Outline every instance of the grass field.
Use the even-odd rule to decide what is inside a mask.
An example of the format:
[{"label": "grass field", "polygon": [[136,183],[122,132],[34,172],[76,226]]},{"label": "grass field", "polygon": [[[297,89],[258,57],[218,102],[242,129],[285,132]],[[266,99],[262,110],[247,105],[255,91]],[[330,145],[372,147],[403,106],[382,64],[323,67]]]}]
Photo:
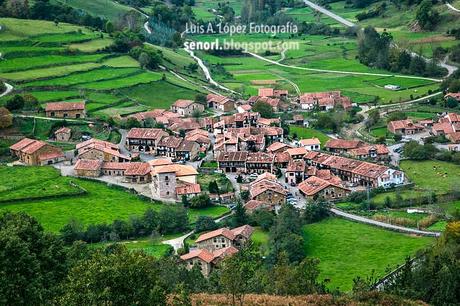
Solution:
[{"label": "grass field", "polygon": [[[169,253],[171,249],[171,246],[161,243],[161,238],[150,239],[152,238],[142,238],[140,239],[116,242],[125,246],[128,250],[135,251],[142,251],[149,255],[153,256],[157,258],[161,258]],[[98,243],[88,244],[92,248],[97,248],[106,247],[112,244],[112,242],[108,243]]]},{"label": "grass field", "polygon": [[222,193],[232,192],[233,188],[232,184],[225,174],[219,173],[214,173],[212,174],[199,174],[198,177],[198,184],[200,184],[202,192],[209,192],[209,183],[213,181],[216,181],[220,191]]},{"label": "grass field", "polygon": [[133,9],[130,8],[130,7],[120,4],[114,1],[106,0],[93,0],[89,1],[67,0],[54,0],[59,1],[77,9],[80,9],[89,13],[96,16],[103,17],[112,21],[116,21],[119,16]]},{"label": "grass field", "polygon": [[290,133],[289,133],[291,137],[295,134],[296,134],[299,140],[302,139],[315,138],[315,137],[319,139],[321,143],[322,146],[324,146],[326,142],[331,138],[326,135],[326,134],[320,131],[309,128],[302,127],[296,126],[291,125],[290,128]]},{"label": "grass field", "polygon": [[[113,116],[126,115],[155,108],[167,108],[178,99],[192,99],[202,90],[199,86],[179,79],[168,72],[146,71],[140,68],[139,63],[128,55],[104,53],[102,49],[112,44],[112,39],[103,34],[81,27],[62,24],[55,26],[53,22],[48,22],[0,18],[0,24],[3,28],[0,32],[0,51],[7,60],[0,61],[0,77],[7,80],[22,93],[30,93],[36,96],[41,103],[52,101],[72,101],[76,99],[88,100],[87,111],[90,118],[108,119]],[[186,67],[194,61],[183,51],[174,51],[170,49],[158,47],[165,56],[164,65],[171,69],[195,79],[196,82],[201,82],[199,73],[188,72]],[[96,11],[96,6],[105,6],[100,8],[102,13],[114,14],[112,5],[118,8],[122,7],[112,1],[99,0],[84,4],[79,2],[83,9],[90,9]],[[0,101],[0,106],[5,103],[10,97],[2,97]],[[33,28],[41,28],[35,30],[29,29],[22,31],[25,26]],[[68,5],[74,5],[77,1],[69,1]],[[152,100],[152,91],[156,94]],[[164,75],[168,80],[162,80]]]},{"label": "grass field", "polygon": [[[20,202],[8,202],[0,204],[0,210],[23,211],[38,219],[46,230],[57,232],[72,218],[76,218],[85,226],[90,224],[109,223],[116,219],[126,219],[130,216],[143,214],[148,207],[158,210],[165,205],[157,202],[153,203],[142,200],[137,196],[122,189],[109,187],[104,183],[59,176],[57,170],[51,167],[19,167],[11,168],[1,167],[0,172],[2,178],[0,186],[0,199],[6,199],[13,190],[15,197],[28,198]],[[228,212],[228,208],[220,206],[215,206],[202,209],[189,209],[189,218],[192,223],[202,214],[216,218]],[[62,196],[72,194],[73,190],[67,190],[66,194],[61,187],[54,190],[54,186],[64,186],[72,181],[88,193],[70,196]],[[38,200],[30,198],[38,194],[48,195],[56,192],[56,198]]]},{"label": "grass field", "polygon": [[[450,191],[458,190],[460,182],[460,166],[451,163],[439,161],[415,161],[405,160],[400,163],[400,168],[404,171],[409,180],[415,184],[414,189],[406,189],[401,191],[400,194],[404,199],[414,199],[421,196],[429,195],[433,192],[440,194],[444,194]],[[396,192],[389,192],[385,193],[381,193],[375,196],[372,201],[378,204],[382,204],[387,196],[394,200],[396,196]]]},{"label": "grass field", "polygon": [[399,264],[403,264],[406,256],[413,255],[420,249],[426,247],[433,242],[432,238],[410,236],[336,218],[331,218],[321,222],[305,226],[303,232],[307,256],[317,257],[321,261],[319,266],[321,271],[320,278],[329,280],[328,288],[333,289],[338,287],[343,290],[348,291],[352,288],[352,279],[358,276],[365,277],[370,275],[374,269],[377,277],[383,276],[387,267],[393,268]]}]

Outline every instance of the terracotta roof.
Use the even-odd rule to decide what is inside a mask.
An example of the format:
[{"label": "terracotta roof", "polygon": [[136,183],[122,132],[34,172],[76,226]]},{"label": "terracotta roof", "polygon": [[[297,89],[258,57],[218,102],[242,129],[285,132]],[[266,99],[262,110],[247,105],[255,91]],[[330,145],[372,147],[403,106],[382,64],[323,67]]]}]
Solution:
[{"label": "terracotta roof", "polygon": [[195,103],[193,100],[189,100],[179,99],[171,106],[173,107],[182,108],[186,108]]},{"label": "terracotta roof", "polygon": [[64,133],[66,134],[71,133],[71,129],[67,127],[63,127],[59,129],[54,132],[54,134]]},{"label": "terracotta roof", "polygon": [[249,200],[244,206],[247,211],[253,211],[262,207],[266,205],[264,202],[256,200]]},{"label": "terracotta roof", "polygon": [[[460,115],[456,113],[448,113],[445,118],[446,118],[452,123],[456,123],[460,122]],[[460,96],[460,93],[457,94]]]},{"label": "terracotta roof", "polygon": [[147,162],[153,167],[168,165],[174,164],[173,163],[171,159],[172,158],[162,158],[158,159],[154,159]]},{"label": "terracotta roof", "polygon": [[213,252],[214,260],[218,258],[221,259],[227,256],[232,255],[236,253],[238,253],[239,250],[236,248],[232,246],[230,246],[228,247],[219,249]]},{"label": "terracotta roof", "polygon": [[259,181],[251,183],[250,188],[250,194],[252,199],[253,199],[262,193],[269,190],[283,195],[286,195],[287,191],[281,186],[281,184],[276,181],[264,179]]},{"label": "terracotta roof", "polygon": [[203,241],[214,238],[214,237],[223,236],[231,240],[235,239],[235,235],[232,231],[227,228],[221,228],[216,230],[200,235],[198,238],[195,242],[198,243],[202,241]]},{"label": "terracotta roof", "polygon": [[267,172],[265,172],[257,176],[257,178],[251,183],[253,184],[262,180],[269,180],[276,181],[276,176],[274,174]]},{"label": "terracotta roof", "polygon": [[127,138],[144,139],[149,139],[158,140],[162,137],[164,136],[168,136],[168,133],[167,133],[161,129],[157,128],[133,128],[127,133]]},{"label": "terracotta roof", "polygon": [[269,97],[274,96],[274,89],[272,88],[259,88],[258,92],[258,96],[263,97]]},{"label": "terracotta roof", "polygon": [[197,135],[205,137],[209,137],[209,132],[201,129],[196,129],[189,131],[186,133],[186,137],[196,136]]},{"label": "terracotta roof", "polygon": [[353,173],[364,176],[370,178],[377,178],[385,173],[389,168],[385,166],[369,163],[365,162],[356,167],[353,171]]},{"label": "terracotta roof", "polygon": [[205,249],[197,249],[179,257],[183,260],[187,260],[195,258],[198,258],[208,263],[211,263],[214,259],[214,255],[210,252]]},{"label": "terracotta roof", "polygon": [[179,196],[191,194],[197,194],[201,193],[201,186],[198,184],[185,184],[185,183],[181,185],[176,187],[176,194]]},{"label": "terracotta roof", "polygon": [[122,162],[104,162],[102,165],[102,169],[105,170],[121,170],[125,171],[128,168],[129,164],[130,163]]},{"label": "terracotta roof", "polygon": [[196,169],[191,166],[186,165],[172,164],[171,165],[159,166],[153,168],[152,173],[154,175],[160,173],[170,173],[175,172],[177,177],[194,175],[198,175],[198,173]]},{"label": "terracotta roof", "polygon": [[46,151],[39,154],[38,158],[40,161],[44,161],[57,158],[61,158],[65,157],[65,155],[60,148],[52,147],[50,146],[49,150]]},{"label": "terracotta roof", "polygon": [[36,140],[27,138],[25,138],[14,144],[9,147],[10,149],[15,151],[19,151],[29,145],[35,142],[36,142]]},{"label": "terracotta roof", "polygon": [[172,136],[167,136],[165,137],[164,137],[159,141],[158,146],[162,146],[170,148],[178,148],[182,141],[182,138],[180,138]]},{"label": "terracotta roof", "polygon": [[277,163],[285,163],[289,162],[292,158],[291,158],[290,154],[285,151],[283,152],[279,152],[275,153],[274,162]]},{"label": "terracotta roof", "polygon": [[287,149],[286,152],[291,156],[303,155],[307,154],[308,150],[307,150],[303,147],[298,147],[300,148],[295,148]]},{"label": "terracotta roof", "polygon": [[407,120],[402,120],[390,121],[388,124],[388,128],[391,129],[395,130],[406,129],[423,129],[424,127],[420,125],[413,123],[413,121],[409,119],[405,119]]},{"label": "terracotta roof", "polygon": [[164,109],[153,109],[155,110],[145,112],[141,112],[128,116],[131,117],[135,118],[139,121],[142,121],[149,118],[151,119],[155,119],[163,114],[166,110]]},{"label": "terracotta roof", "polygon": [[303,160],[293,160],[289,162],[286,172],[305,172],[306,166],[305,161]]},{"label": "terracotta roof", "polygon": [[320,145],[321,143],[319,139],[317,138],[310,138],[308,139],[302,139],[300,140],[300,144],[303,146]]},{"label": "terracotta roof", "polygon": [[333,186],[347,190],[349,190],[340,185],[337,185],[325,180],[315,176],[312,176],[307,179],[301,183],[300,183],[298,187],[301,192],[308,196],[313,196],[317,194],[319,192],[328,187]]},{"label": "terracotta roof", "polygon": [[345,149],[345,150],[358,148],[359,147],[364,144],[361,141],[357,140],[353,140],[335,139],[329,139],[325,145],[326,148],[335,149]]},{"label": "terracotta roof", "polygon": [[39,150],[40,149],[47,145],[45,142],[40,141],[36,140],[36,141],[28,145],[22,149],[21,148],[21,152],[25,153],[26,154],[32,154]]},{"label": "terracotta roof", "polygon": [[252,226],[248,225],[244,225],[239,227],[238,227],[231,230],[233,232],[235,236],[239,236],[240,235],[246,238],[249,238],[252,234],[254,230]]},{"label": "terracotta roof", "polygon": [[379,155],[386,155],[390,153],[388,148],[385,145],[381,144],[376,144],[374,145],[369,145],[350,150],[350,154],[354,156],[357,156],[368,155],[370,151],[375,151]]},{"label": "terracotta roof", "polygon": [[199,147],[199,145],[197,142],[193,141],[186,140],[182,140],[182,141],[178,148],[177,147],[177,151],[182,152],[190,152],[192,151],[194,147]]},{"label": "terracotta roof", "polygon": [[233,161],[238,161],[242,162],[246,161],[248,156],[248,152],[244,151],[239,151],[235,152],[222,152],[218,155],[217,160],[218,162]]},{"label": "terracotta roof", "polygon": [[441,131],[445,134],[449,134],[454,132],[454,130],[451,124],[447,122],[443,122],[445,123],[434,123],[432,128],[433,130],[438,132]]},{"label": "terracotta roof", "polygon": [[240,108],[247,112],[251,110],[252,108],[252,106],[248,104],[243,105],[239,106]]},{"label": "terracotta roof", "polygon": [[132,176],[141,175],[141,176],[149,174],[151,171],[151,167],[149,163],[145,162],[134,162],[130,163],[127,163],[128,165],[126,170],[124,174],[126,176]]},{"label": "terracotta roof", "polygon": [[85,103],[83,102],[55,102],[51,103],[47,103],[45,107],[45,111],[47,112],[52,111],[60,111],[79,110],[84,110],[85,108]]},{"label": "terracotta roof", "polygon": [[274,152],[279,151],[283,149],[287,149],[292,147],[291,146],[287,144],[279,142],[275,142],[268,146],[266,150],[269,152]]},{"label": "terracotta roof", "polygon": [[449,93],[445,95],[446,100],[448,97],[451,97],[455,99],[460,100],[460,92],[458,93]]},{"label": "terracotta roof", "polygon": [[88,140],[77,144],[76,147],[77,150],[80,150],[84,148],[92,145],[96,145],[100,147],[106,148],[110,148],[115,150],[119,150],[118,145],[114,144],[110,142],[105,141],[94,138],[92,138]]},{"label": "terracotta roof", "polygon": [[451,141],[454,143],[460,143],[460,132],[453,132],[455,133],[448,134],[446,137]]},{"label": "terracotta roof", "polygon": [[269,153],[259,152],[250,152],[249,154],[248,152],[247,160],[246,158],[247,163],[270,163],[270,165],[273,161],[274,156],[273,155]]},{"label": "terracotta roof", "polygon": [[94,171],[100,170],[102,166],[103,162],[99,160],[91,160],[79,159],[76,163],[74,167],[74,170]]}]

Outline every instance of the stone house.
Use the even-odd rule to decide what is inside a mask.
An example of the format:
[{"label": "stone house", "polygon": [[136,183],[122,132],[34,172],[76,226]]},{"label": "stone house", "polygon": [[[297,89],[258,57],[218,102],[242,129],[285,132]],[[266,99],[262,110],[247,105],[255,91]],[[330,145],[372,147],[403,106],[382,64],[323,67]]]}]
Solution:
[{"label": "stone house", "polygon": [[229,247],[234,247],[238,249],[242,248],[250,238],[253,232],[253,228],[248,225],[244,225],[237,228],[232,229],[226,228],[222,228],[200,235],[195,242],[198,249],[205,249],[211,252]]},{"label": "stone house", "polygon": [[56,141],[61,142],[67,142],[70,140],[71,136],[71,129],[67,127],[62,127],[54,132],[55,137]]},{"label": "stone house", "polygon": [[77,144],[76,148],[78,153],[77,156],[80,159],[93,160],[97,159],[106,162],[129,162],[131,159],[131,157],[121,154],[118,145],[109,142],[96,139],[93,138],[84,142]]},{"label": "stone house", "polygon": [[304,160],[292,160],[288,165],[285,174],[285,182],[291,185],[292,186],[294,186],[298,184],[304,180],[306,175],[306,164]]},{"label": "stone house", "polygon": [[176,151],[176,156],[177,160],[189,161],[192,160],[192,161],[197,159],[200,151],[200,146],[197,142],[193,141],[186,140],[184,139],[177,148]]},{"label": "stone house", "polygon": [[270,153],[258,152],[249,152],[246,161],[246,173],[249,174],[254,173],[261,174],[267,172],[273,172],[273,165],[274,155]]},{"label": "stone house", "polygon": [[218,164],[218,168],[226,172],[242,172],[242,173],[246,172],[246,163],[248,152],[242,151],[236,152],[222,152],[218,155],[217,160]]},{"label": "stone house", "polygon": [[340,184],[340,179],[336,180],[326,180],[316,176],[312,176],[307,179],[299,184],[299,190],[301,194],[305,196],[307,200],[312,201],[316,200],[320,197],[323,197],[325,200],[332,201],[338,200],[347,196],[348,196],[351,191]]},{"label": "stone house", "polygon": [[250,184],[249,189],[250,195],[250,199],[259,201],[273,205],[282,205],[286,202],[286,198],[287,192],[279,182],[277,181],[275,176],[268,173],[265,173],[260,175],[255,181]]},{"label": "stone house", "polygon": [[385,145],[381,144],[376,144],[374,145],[368,145],[364,146],[354,149],[351,150],[347,153],[351,156],[360,159],[369,159],[381,161],[385,161],[390,159],[389,150]]},{"label": "stone house", "polygon": [[47,117],[66,118],[73,118],[77,119],[86,117],[85,104],[84,102],[54,102],[52,103],[47,103],[45,107],[45,112]]},{"label": "stone house", "polygon": [[198,172],[192,166],[175,164],[169,163],[164,165],[154,166],[150,163],[152,166],[152,183],[150,187],[153,194],[160,198],[178,200],[182,194],[191,195],[201,192],[201,188],[197,183],[197,178]]},{"label": "stone house", "polygon": [[77,176],[86,177],[98,177],[102,174],[101,170],[103,162],[102,160],[91,160],[79,159],[76,163],[74,167],[74,170]]},{"label": "stone house", "polygon": [[63,152],[60,148],[53,146],[45,142],[27,138],[25,138],[9,147],[10,151],[12,155],[18,157],[20,161],[28,165],[48,165],[60,162],[65,160],[65,156]]},{"label": "stone house", "polygon": [[425,128],[421,125],[415,123],[411,120],[409,119],[405,119],[407,120],[402,120],[390,121],[387,126],[388,131],[394,134],[403,135],[412,135],[423,132]]},{"label": "stone house", "polygon": [[336,154],[340,154],[347,153],[351,150],[356,149],[360,147],[367,145],[361,141],[357,140],[332,139],[329,139],[325,145],[325,149],[330,152]]},{"label": "stone house", "polygon": [[166,136],[161,139],[158,143],[157,148],[157,155],[162,156],[169,157],[173,159],[173,160],[177,159],[177,150],[181,144],[182,142],[182,138],[171,136]]},{"label": "stone house", "polygon": [[208,108],[216,110],[222,112],[230,112],[234,110],[235,110],[235,102],[231,99],[228,98],[224,96],[213,94],[208,94],[206,100],[207,98],[207,104]]},{"label": "stone house", "polygon": [[133,152],[141,152],[155,154],[157,149],[158,144],[163,137],[170,136],[167,132],[161,129],[157,128],[132,128],[128,133],[126,139],[126,145],[128,149]]},{"label": "stone house", "polygon": [[171,106],[171,111],[180,115],[184,117],[188,117],[193,115],[193,113],[197,111],[201,113],[202,112],[204,111],[204,105],[195,102],[191,100],[187,100],[179,99]]}]

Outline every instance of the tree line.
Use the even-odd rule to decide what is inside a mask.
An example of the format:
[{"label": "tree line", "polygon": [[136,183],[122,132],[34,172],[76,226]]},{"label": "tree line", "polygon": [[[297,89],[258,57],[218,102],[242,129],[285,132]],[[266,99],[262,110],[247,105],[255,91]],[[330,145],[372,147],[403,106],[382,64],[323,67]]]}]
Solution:
[{"label": "tree line", "polygon": [[389,71],[428,77],[441,77],[447,74],[447,70],[437,65],[433,60],[427,61],[420,56],[412,54],[405,50],[398,47],[392,43],[393,37],[389,32],[385,31],[378,33],[373,27],[369,26],[362,31],[358,32],[358,58],[360,62],[368,66],[376,68],[389,70]]}]

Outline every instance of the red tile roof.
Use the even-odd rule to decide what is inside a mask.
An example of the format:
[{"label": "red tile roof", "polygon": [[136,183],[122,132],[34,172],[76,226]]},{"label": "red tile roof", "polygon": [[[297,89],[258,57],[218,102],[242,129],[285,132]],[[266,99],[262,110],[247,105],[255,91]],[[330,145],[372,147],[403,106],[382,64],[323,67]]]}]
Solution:
[{"label": "red tile roof", "polygon": [[186,108],[195,103],[193,100],[189,100],[179,99],[172,105],[173,107],[182,108]]},{"label": "red tile roof", "polygon": [[227,228],[221,228],[216,230],[200,235],[198,238],[195,242],[197,243],[210,239],[215,238],[213,237],[223,236],[231,240],[235,239],[235,235],[232,231]]},{"label": "red tile roof", "polygon": [[71,129],[67,127],[63,127],[59,129],[54,132],[54,134],[64,133],[66,134],[71,133]]},{"label": "red tile roof", "polygon": [[213,254],[210,252],[204,249],[195,249],[197,250],[192,250],[192,251],[180,257],[183,260],[190,260],[188,259],[198,258],[208,263],[211,263],[214,259],[215,258]]},{"label": "red tile roof", "polygon": [[15,151],[19,151],[29,145],[35,142],[36,142],[36,140],[27,138],[25,138],[10,146],[10,149]]},{"label": "red tile roof", "polygon": [[74,170],[94,171],[100,170],[102,166],[103,162],[99,160],[91,160],[79,159],[76,163],[74,167]]},{"label": "red tile roof", "polygon": [[344,150],[354,149],[359,147],[363,145],[363,142],[362,142],[358,140],[354,140],[334,139],[329,139],[325,145],[326,148],[333,149],[346,149]]},{"label": "red tile roof", "polygon": [[61,111],[80,110],[84,110],[85,108],[85,103],[83,102],[54,102],[52,103],[47,103],[45,109],[46,112],[53,111]]},{"label": "red tile roof", "polygon": [[126,176],[138,176],[136,175],[143,176],[148,174],[151,172],[151,168],[149,163],[145,162],[133,162],[131,163],[127,163],[128,165],[124,174]]},{"label": "red tile roof", "polygon": [[201,186],[198,184],[187,184],[183,183],[185,184],[176,187],[176,194],[179,196],[193,194],[197,194],[201,193]]},{"label": "red tile roof", "polygon": [[145,139],[160,140],[158,139],[164,136],[168,136],[168,133],[167,133],[161,129],[157,128],[133,128],[127,133],[127,138],[141,139]]}]

